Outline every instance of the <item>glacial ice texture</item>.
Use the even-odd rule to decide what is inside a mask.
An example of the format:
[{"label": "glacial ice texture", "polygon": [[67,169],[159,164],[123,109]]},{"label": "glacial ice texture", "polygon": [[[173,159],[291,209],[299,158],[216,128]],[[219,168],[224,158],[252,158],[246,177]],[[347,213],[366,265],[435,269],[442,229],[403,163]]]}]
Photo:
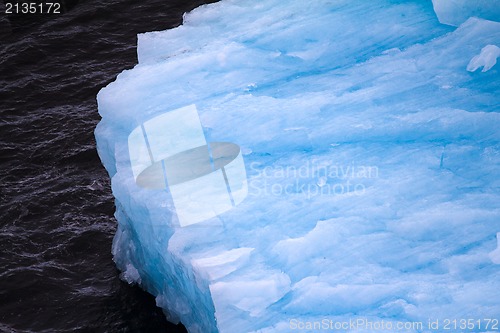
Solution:
[{"label": "glacial ice texture", "polygon": [[432,0],[434,7],[434,9],[441,23],[454,26],[458,26],[469,18],[472,17],[477,17],[492,20],[497,20],[500,15],[500,0]]},{"label": "glacial ice texture", "polygon": [[[170,321],[181,321],[190,332],[291,332],[301,323],[329,320],[339,322],[367,318],[373,322],[423,322],[424,328],[416,327],[408,332],[429,332],[427,320],[499,318],[500,310],[500,260],[497,240],[500,229],[500,135],[498,51],[500,32],[499,13],[488,9],[493,1],[472,1],[477,7],[470,11],[453,12],[462,1],[335,0],[331,1],[226,0],[186,13],[183,25],[171,30],[138,35],[138,66],[123,72],[97,95],[101,120],[95,131],[99,154],[112,179],[118,227],[113,246],[113,255],[125,281],[134,282],[154,295]],[[191,104],[196,106],[206,142],[232,142],[240,148],[247,178],[248,194],[238,205],[197,224],[180,226],[170,190],[153,190],[137,185],[130,158],[129,135],[143,123]]]}]

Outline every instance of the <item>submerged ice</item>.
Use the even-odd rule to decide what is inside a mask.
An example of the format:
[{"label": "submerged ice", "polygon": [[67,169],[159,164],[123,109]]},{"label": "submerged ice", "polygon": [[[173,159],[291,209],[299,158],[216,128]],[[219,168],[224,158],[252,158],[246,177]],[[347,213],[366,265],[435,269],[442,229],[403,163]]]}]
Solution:
[{"label": "submerged ice", "polygon": [[[95,131],[99,154],[111,177],[118,225],[112,252],[123,279],[152,293],[170,321],[182,322],[190,332],[277,332],[306,331],[306,323],[342,323],[360,319],[358,323],[417,323],[404,331],[415,332],[440,331],[428,328],[428,320],[497,318],[500,311],[500,261],[498,243],[500,228],[500,153],[499,74],[500,18],[492,1],[372,1],[342,0],[314,2],[226,0],[197,9],[185,15],[183,25],[175,29],[138,35],[138,66],[124,72],[97,96],[102,119]],[[233,199],[219,206],[219,195]],[[367,325],[355,328],[359,331],[373,332]],[[172,172],[173,160],[182,166]],[[150,171],[145,183],[139,177]],[[474,331],[487,331],[484,326]]]}]

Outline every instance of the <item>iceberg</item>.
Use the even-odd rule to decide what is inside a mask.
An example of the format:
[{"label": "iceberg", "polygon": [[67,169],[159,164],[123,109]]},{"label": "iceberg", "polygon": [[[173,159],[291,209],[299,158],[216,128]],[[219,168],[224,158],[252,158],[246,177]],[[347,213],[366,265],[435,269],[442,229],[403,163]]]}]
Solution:
[{"label": "iceberg", "polygon": [[98,153],[111,178],[118,224],[112,251],[123,280],[139,285],[153,295],[170,322],[182,322],[190,333],[241,332],[298,332],[326,330],[372,332],[378,331],[439,332],[464,319],[472,331],[495,331],[500,311],[500,271],[497,239],[500,231],[500,130],[498,47],[500,43],[500,15],[489,7],[494,1],[473,1],[475,8],[462,9],[466,1],[331,0],[308,2],[299,0],[277,1],[223,0],[188,12],[178,28],[138,35],[138,65],[123,72],[98,94],[98,109],[102,118],[95,131]]}]

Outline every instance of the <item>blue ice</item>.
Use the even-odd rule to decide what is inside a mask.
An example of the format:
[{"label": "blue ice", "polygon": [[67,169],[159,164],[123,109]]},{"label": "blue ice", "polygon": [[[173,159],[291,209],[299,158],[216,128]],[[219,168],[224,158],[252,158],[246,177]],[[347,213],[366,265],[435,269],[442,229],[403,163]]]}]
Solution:
[{"label": "blue ice", "polygon": [[[118,226],[113,246],[114,259],[125,281],[136,283],[155,296],[170,321],[183,323],[190,333],[241,332],[307,332],[348,327],[343,331],[388,332],[403,324],[407,332],[444,332],[445,319],[474,319],[473,331],[496,331],[480,320],[500,318],[500,122],[499,93],[500,1],[435,0],[431,1],[360,0],[284,1],[227,0],[202,6],[185,15],[183,26],[166,31],[138,35],[138,64],[99,92],[98,103],[101,120],[95,131],[99,154],[112,180]],[[174,155],[188,158],[178,170],[187,172],[186,181],[199,181],[176,192],[168,167]],[[143,170],[152,170],[151,176],[161,187],[142,186],[138,179]],[[222,163],[218,167],[212,148],[222,144]],[[220,197],[238,195],[238,199],[222,205]],[[191,118],[169,116],[180,112],[193,112]],[[241,159],[230,174],[227,165]],[[161,147],[161,158],[155,159],[155,147]],[[177,143],[183,148],[166,154]],[[198,176],[212,177],[210,181],[200,181]],[[360,323],[355,328],[341,324]]]}]

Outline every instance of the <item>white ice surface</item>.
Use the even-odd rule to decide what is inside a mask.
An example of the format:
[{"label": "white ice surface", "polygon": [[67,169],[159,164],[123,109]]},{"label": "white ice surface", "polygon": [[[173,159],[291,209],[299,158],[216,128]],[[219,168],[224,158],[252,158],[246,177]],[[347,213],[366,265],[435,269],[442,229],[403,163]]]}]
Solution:
[{"label": "white ice surface", "polygon": [[441,23],[454,26],[458,26],[471,17],[476,17],[491,20],[500,21],[500,0],[432,0],[435,11]]},{"label": "white ice surface", "polygon": [[500,48],[495,45],[488,45],[481,49],[480,54],[471,59],[467,67],[467,70],[473,72],[477,70],[478,68],[483,67],[482,72],[486,72],[495,66],[497,62],[497,58],[500,57]]}]

